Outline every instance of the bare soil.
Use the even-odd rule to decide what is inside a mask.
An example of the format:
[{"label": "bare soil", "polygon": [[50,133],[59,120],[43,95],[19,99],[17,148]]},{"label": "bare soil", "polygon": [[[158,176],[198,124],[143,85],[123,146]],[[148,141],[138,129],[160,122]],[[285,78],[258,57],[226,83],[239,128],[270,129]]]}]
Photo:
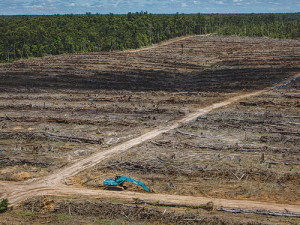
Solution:
[{"label": "bare soil", "polygon": [[299,78],[286,86],[271,90],[199,117],[192,121],[133,148],[125,153],[117,155],[91,169],[82,172],[72,179],[72,182],[95,189],[105,179],[113,174],[125,174],[145,181],[151,189],[158,193],[181,195],[202,196],[216,198],[237,199],[280,203],[287,204],[300,205],[299,195],[300,161],[299,157],[300,129]]},{"label": "bare soil", "polygon": [[[0,66],[0,180],[0,197],[7,197],[14,205],[36,195],[76,194],[96,196],[100,194],[109,199],[129,199],[134,195],[153,200],[188,202],[192,205],[205,204],[212,199],[218,206],[273,210],[300,212],[298,196],[299,174],[299,85],[300,47],[297,41],[261,38],[226,37],[220,36],[193,36],[138,51],[65,55],[20,61]],[[144,181],[156,194],[143,194],[140,188],[127,184],[129,192],[111,192],[98,189],[103,180],[118,173],[125,174]],[[183,43],[185,52],[180,52]]]}]

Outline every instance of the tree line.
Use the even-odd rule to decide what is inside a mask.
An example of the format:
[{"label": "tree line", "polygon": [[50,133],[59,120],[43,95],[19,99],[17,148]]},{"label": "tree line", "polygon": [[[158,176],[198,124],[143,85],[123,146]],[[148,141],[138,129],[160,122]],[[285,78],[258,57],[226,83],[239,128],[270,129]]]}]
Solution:
[{"label": "tree line", "polygon": [[226,35],[251,36],[266,36],[274,38],[300,39],[300,13],[288,14],[177,14],[149,14],[146,12],[130,13],[122,15],[109,14],[105,15],[88,13],[84,15],[58,15],[36,16],[0,16],[0,62],[10,62],[19,58],[39,57],[47,55],[56,55],[66,53],[107,51],[121,50],[138,48],[156,43],[180,36],[187,35],[214,33]]}]

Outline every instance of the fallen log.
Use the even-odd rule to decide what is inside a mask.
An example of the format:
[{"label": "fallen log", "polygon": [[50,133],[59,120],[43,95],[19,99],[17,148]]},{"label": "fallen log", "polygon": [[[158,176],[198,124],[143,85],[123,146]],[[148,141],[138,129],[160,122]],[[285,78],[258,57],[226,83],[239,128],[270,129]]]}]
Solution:
[{"label": "fallen log", "polygon": [[0,121],[3,120],[10,120],[16,122],[39,122],[56,123],[75,124],[85,124],[90,125],[99,124],[103,124],[107,122],[105,121],[96,120],[82,119],[73,119],[62,117],[53,118],[43,117],[28,117],[20,116],[17,116],[13,117],[9,117],[11,118],[5,117],[0,117]]},{"label": "fallen log", "polygon": [[300,98],[300,95],[294,94],[295,95],[289,94],[284,94],[283,97],[288,98]]},{"label": "fallen log", "polygon": [[171,144],[171,141],[162,141],[154,142],[156,141],[151,141],[149,142],[158,146],[163,146],[164,145]]},{"label": "fallen log", "polygon": [[16,163],[27,164],[36,165],[47,166],[53,164],[50,162],[46,162],[34,161],[21,159],[17,159],[3,158],[4,159],[0,159],[0,161],[9,162]]},{"label": "fallen log", "polygon": [[272,101],[268,101],[262,100],[263,101],[252,102],[246,101],[242,101],[241,100],[240,105],[247,106],[251,106],[266,105],[276,105],[276,103]]},{"label": "fallen log", "polygon": [[96,139],[86,138],[74,136],[60,135],[52,133],[40,131],[27,132],[15,131],[6,131],[4,132],[0,132],[1,135],[6,136],[22,135],[28,137],[41,137],[40,135],[44,135],[42,137],[45,137],[49,139],[55,139],[73,142],[83,143],[82,142],[86,143],[97,144],[102,144],[104,140],[102,139],[104,138]]},{"label": "fallen log", "polygon": [[203,206],[203,205],[196,206],[192,205],[183,204],[171,203],[165,203],[158,201],[150,201],[142,199],[137,198],[133,198],[134,201],[133,204],[147,204],[157,206],[179,207],[183,207],[197,209],[202,208],[210,211],[212,210],[228,212],[233,213],[252,214],[256,214],[273,216],[292,217],[296,217],[300,218],[300,213],[291,212],[285,209],[285,211],[277,211],[261,210],[257,210],[237,209],[228,209],[222,207],[222,205],[219,209],[214,207],[212,202],[209,202]]},{"label": "fallen log", "polygon": [[158,201],[149,201],[142,199],[137,198],[133,198],[134,201],[133,204],[145,204],[157,206],[161,206],[176,207],[185,207],[197,209],[202,208],[204,207],[202,205],[198,206],[189,205],[183,204],[170,203],[166,203]]},{"label": "fallen log", "polygon": [[257,106],[257,103],[255,102],[250,102],[242,101],[241,100],[240,105],[247,106]]},{"label": "fallen log", "polygon": [[297,135],[298,136],[299,135],[300,137],[300,132],[285,131],[271,131],[268,133],[277,133],[287,135]]},{"label": "fallen log", "polygon": [[77,142],[82,143],[82,142],[94,144],[102,144],[103,142],[103,138],[97,139],[93,139],[80,137],[72,136],[59,135],[51,133],[45,132],[40,132],[46,136],[53,138],[53,137],[59,139],[63,139],[68,140],[72,142]]},{"label": "fallen log", "polygon": [[225,127],[237,128],[235,129],[242,127],[239,125],[233,125],[225,123],[222,125],[219,126],[222,127],[224,126]]},{"label": "fallen log", "polygon": [[204,138],[204,137],[194,134],[180,131],[178,130],[177,129],[175,133],[177,133],[189,136],[194,137]]},{"label": "fallen log", "polygon": [[[274,128],[278,130],[279,131],[295,132],[299,133],[300,131],[297,129],[288,128],[284,126],[280,126],[271,124],[268,124],[264,123],[265,128],[266,126]],[[283,125],[285,125],[284,123]]]},{"label": "fallen log", "polygon": [[277,211],[259,210],[255,210],[237,209],[226,209],[222,207],[215,210],[219,211],[223,211],[233,213],[251,214],[258,214],[262,215],[277,216],[294,217],[300,217],[300,213],[291,212],[287,210],[285,212]]}]

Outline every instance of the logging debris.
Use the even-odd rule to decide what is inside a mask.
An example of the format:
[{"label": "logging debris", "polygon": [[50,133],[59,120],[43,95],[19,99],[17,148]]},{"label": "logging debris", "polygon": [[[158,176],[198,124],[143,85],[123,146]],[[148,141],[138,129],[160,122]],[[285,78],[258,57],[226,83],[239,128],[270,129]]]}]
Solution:
[{"label": "logging debris", "polygon": [[46,138],[49,139],[66,141],[73,142],[84,143],[99,144],[103,144],[104,139],[102,138],[95,139],[80,137],[68,135],[61,135],[48,132],[38,131],[26,131],[28,132],[22,131],[0,131],[0,135],[7,138],[10,137],[18,136],[22,136],[29,139],[35,138],[40,139]]}]

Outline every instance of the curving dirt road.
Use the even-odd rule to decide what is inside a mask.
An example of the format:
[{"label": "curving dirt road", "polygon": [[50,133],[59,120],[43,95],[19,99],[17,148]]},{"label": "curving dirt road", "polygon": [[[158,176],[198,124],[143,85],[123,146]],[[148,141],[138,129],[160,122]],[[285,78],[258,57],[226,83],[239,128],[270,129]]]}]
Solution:
[{"label": "curving dirt road", "polygon": [[[41,178],[28,180],[24,182],[0,182],[0,198],[8,198],[11,204],[15,205],[28,198],[39,195],[69,195],[76,194],[94,196],[104,198],[116,198],[129,200],[133,197],[141,198],[146,200],[178,203],[182,204],[197,205],[204,204],[212,200],[216,206],[222,206],[232,208],[262,209],[267,210],[283,211],[286,209],[293,212],[300,212],[300,205],[291,205],[241,200],[233,200],[199,197],[156,194],[148,194],[129,192],[116,192],[100,190],[92,190],[67,186],[63,184],[66,178],[73,176],[82,171],[93,166],[119,152],[128,150],[132,147],[149,140],[165,132],[175,129],[181,125],[195,119],[216,109],[227,106],[242,99],[252,97],[275,88],[275,86],[258,91],[239,95],[219,103],[214,104],[196,111],[187,115],[182,119],[169,124],[168,126],[157,128],[140,136],[125,142],[106,151],[96,153],[50,175]],[[276,87],[288,82],[296,78],[300,77],[300,73],[287,79]]]}]

